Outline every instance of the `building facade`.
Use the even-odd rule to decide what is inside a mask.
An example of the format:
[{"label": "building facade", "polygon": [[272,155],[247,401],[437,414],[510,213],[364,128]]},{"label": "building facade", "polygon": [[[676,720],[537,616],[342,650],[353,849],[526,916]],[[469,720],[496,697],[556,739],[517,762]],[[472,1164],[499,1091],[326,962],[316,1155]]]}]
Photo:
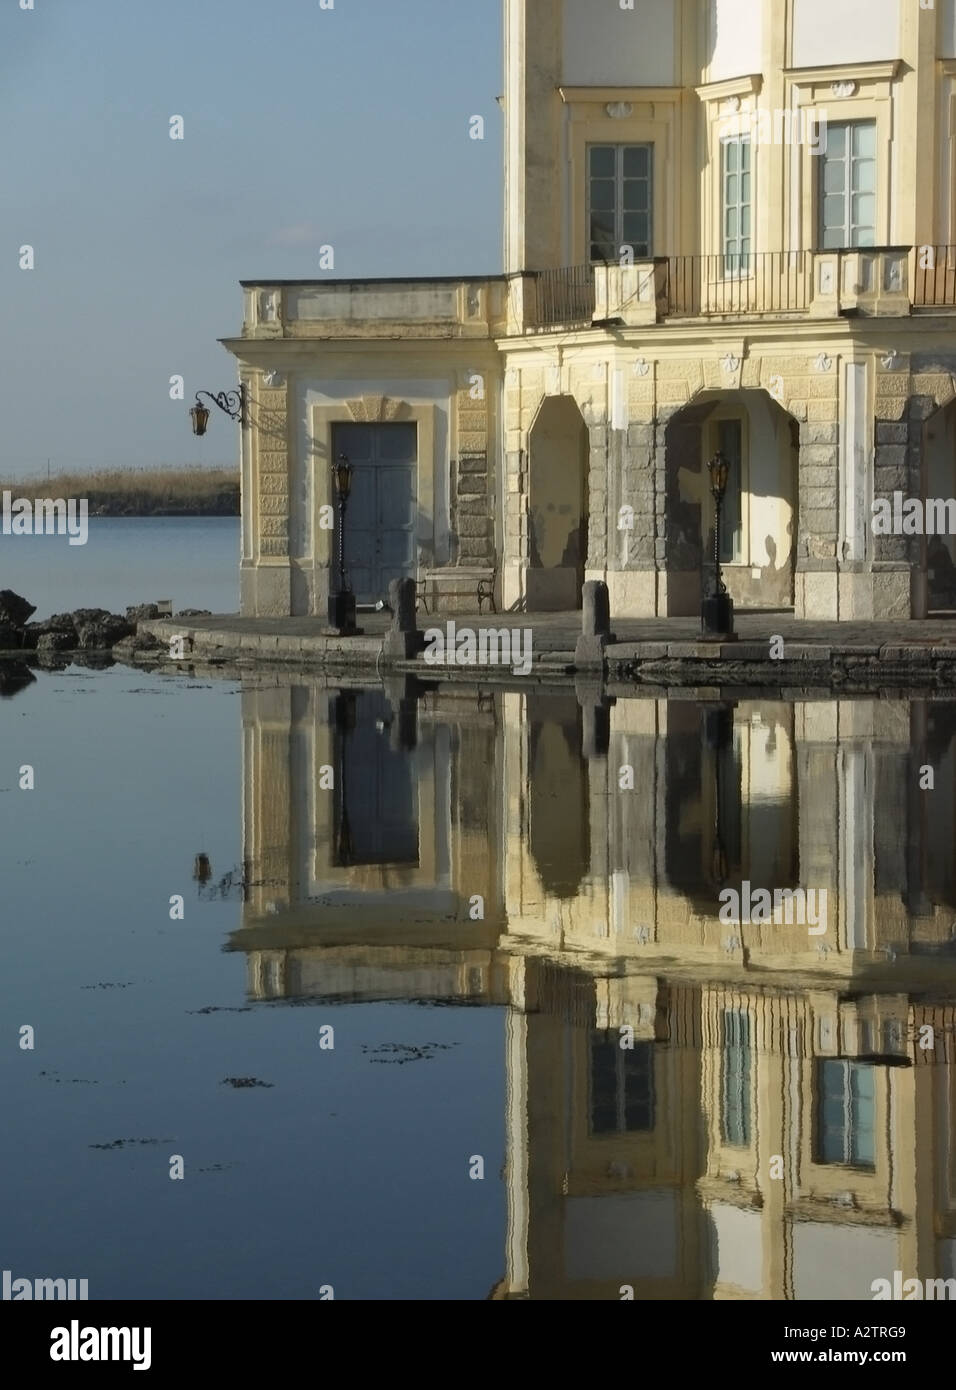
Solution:
[{"label": "building facade", "polygon": [[955,538],[910,520],[885,534],[874,526],[874,502],[956,498],[956,1],[829,0],[504,0],[505,268],[500,278],[246,284],[242,336],[224,343],[237,358],[250,405],[242,435],[242,612],[252,615],[325,613],[334,556],[331,461],[345,451],[356,469],[346,553],[359,602],[384,597],[390,578],[415,577],[430,611],[475,611],[478,581],[493,582],[500,608],[530,611],[575,609],[585,579],[606,580],[614,613],[634,617],[696,614],[715,541],[707,462],[719,449],[732,463],[719,547],[727,585],[739,608],[786,609],[812,619],[909,618],[956,606]]}]

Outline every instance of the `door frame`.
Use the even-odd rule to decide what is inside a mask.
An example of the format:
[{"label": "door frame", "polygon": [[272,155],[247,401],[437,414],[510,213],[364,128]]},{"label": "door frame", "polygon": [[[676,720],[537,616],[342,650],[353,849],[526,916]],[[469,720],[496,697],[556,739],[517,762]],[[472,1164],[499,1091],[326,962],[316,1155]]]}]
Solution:
[{"label": "door frame", "polygon": [[[373,489],[374,517],[371,524],[366,526],[364,534],[374,536],[374,553],[372,561],[363,563],[362,555],[353,549],[357,513],[351,511],[352,501],[346,516],[346,552],[348,581],[356,593],[357,601],[363,603],[388,597],[387,581],[381,582],[384,567],[380,560],[382,525],[385,510],[379,490],[384,469],[403,470],[410,479],[409,503],[411,510],[411,548],[405,576],[417,581],[419,577],[419,553],[417,479],[418,430],[414,421],[393,420],[389,421],[334,422],[331,429],[332,445],[336,458],[343,452],[342,432],[348,430],[394,430],[400,428],[411,431],[414,439],[414,458],[402,460],[371,457],[356,464],[347,447],[343,450],[353,463],[352,499],[355,498],[355,473],[369,467],[375,474]],[[364,594],[356,588],[351,572],[355,569],[369,569],[373,576],[373,587]],[[336,529],[331,532],[333,565],[337,574],[339,561]]]},{"label": "door frame", "polygon": [[334,531],[320,528],[320,518],[322,506],[335,506],[331,474],[333,427],[338,424],[363,424],[414,423],[417,427],[416,502],[416,578],[420,580],[425,570],[435,564],[440,521],[435,514],[437,474],[436,446],[440,425],[438,404],[388,400],[390,419],[380,419],[382,396],[360,398],[354,401],[312,406],[309,411],[310,436],[308,443],[306,475],[311,496],[305,503],[309,521],[305,555],[293,558],[293,564],[315,567],[314,601],[316,613],[324,614],[328,598],[330,577],[335,560]]}]

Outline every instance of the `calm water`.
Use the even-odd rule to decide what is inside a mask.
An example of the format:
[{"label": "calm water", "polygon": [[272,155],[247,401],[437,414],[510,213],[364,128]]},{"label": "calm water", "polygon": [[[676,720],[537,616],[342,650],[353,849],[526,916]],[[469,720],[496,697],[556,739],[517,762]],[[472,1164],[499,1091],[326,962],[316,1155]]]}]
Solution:
[{"label": "calm water", "polygon": [[176,611],[185,607],[208,609],[216,613],[238,612],[239,518],[90,518],[86,546],[70,546],[65,537],[0,537],[0,586],[20,593],[37,607],[36,620],[81,607],[100,607],[123,613],[128,605],[170,598]]},{"label": "calm water", "polygon": [[[0,832],[6,855],[0,1011],[9,1024],[36,1029],[36,1049],[0,1048],[0,1080],[9,1118],[1,1133],[2,1265],[17,1276],[88,1277],[91,1297],[315,1299],[325,1284],[340,1298],[572,1299],[671,1298],[870,1299],[874,1280],[956,1275],[951,1189],[956,1022],[955,703],[919,701],[742,702],[721,708],[688,700],[620,699],[606,718],[569,695],[417,691],[401,682],[342,693],[310,679],[236,684],[70,668],[0,701]],[[721,893],[826,890],[824,923],[721,920]],[[18,790],[21,764],[35,765],[36,790]],[[169,920],[173,894],[185,897],[185,920]],[[212,866],[205,883],[193,877],[200,851]],[[183,1157],[185,1179],[169,1180],[172,1156]]]}]

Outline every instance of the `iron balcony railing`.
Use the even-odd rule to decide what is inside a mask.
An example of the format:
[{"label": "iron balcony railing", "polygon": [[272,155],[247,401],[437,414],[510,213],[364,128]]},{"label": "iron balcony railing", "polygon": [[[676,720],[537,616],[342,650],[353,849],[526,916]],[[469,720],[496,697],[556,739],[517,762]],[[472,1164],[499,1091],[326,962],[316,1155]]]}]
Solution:
[{"label": "iron balcony railing", "polygon": [[[678,317],[806,311],[811,300],[812,256],[808,251],[658,258],[656,263],[665,269],[661,311],[664,317]],[[540,271],[536,275],[537,298],[536,327],[590,325],[595,313],[594,265],[590,263]]]},{"label": "iron balcony railing", "polygon": [[912,302],[915,307],[956,307],[956,246],[919,246],[915,252],[915,269],[913,279],[913,297]]},{"label": "iron balcony railing", "polygon": [[[914,308],[956,308],[956,244],[908,248],[853,248],[832,252],[806,250],[664,257],[648,259],[648,273],[654,276],[657,321],[683,318],[801,314],[810,311],[819,299],[824,306],[833,297],[841,307],[864,300],[868,312],[879,313],[884,298],[906,297]],[[596,301],[593,263],[536,272],[536,308],[532,310],[526,326],[544,329],[562,326],[576,328],[589,326],[595,316]],[[848,276],[843,263],[852,261]]]},{"label": "iron balcony railing", "polygon": [[668,317],[793,312],[806,311],[810,303],[812,279],[812,257],[808,251],[668,257],[665,298]]},{"label": "iron balcony railing", "polygon": [[594,315],[595,305],[595,290],[592,264],[584,264],[541,271],[537,273],[537,322],[540,327],[563,325],[589,325]]}]

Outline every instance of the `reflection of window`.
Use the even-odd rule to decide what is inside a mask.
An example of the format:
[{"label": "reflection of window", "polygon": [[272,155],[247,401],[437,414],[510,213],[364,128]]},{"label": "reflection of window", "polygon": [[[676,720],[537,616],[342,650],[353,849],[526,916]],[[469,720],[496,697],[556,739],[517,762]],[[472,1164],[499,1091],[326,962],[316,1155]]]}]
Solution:
[{"label": "reflection of window", "polygon": [[720,556],[722,563],[740,562],[742,556],[743,436],[743,421],[740,417],[717,420],[717,447],[729,460],[730,466],[721,517]]},{"label": "reflection of window", "polygon": [[588,147],[588,234],[591,261],[619,261],[622,247],[629,246],[637,260],[651,256],[652,178],[652,144],[637,145],[593,145]]},{"label": "reflection of window", "polygon": [[841,1059],[822,1059],[818,1062],[817,1081],[817,1162],[871,1168],[875,1167],[874,1094],[874,1068],[872,1064]]},{"label": "reflection of window", "polygon": [[876,198],[876,123],[872,121],[830,123],[827,127],[824,153],[820,163],[820,241],[823,249],[875,246]]},{"label": "reflection of window", "polygon": [[723,1142],[731,1146],[746,1147],[750,1145],[751,1125],[751,1062],[750,1019],[745,1011],[729,1010],[724,1012],[723,1029],[721,1124]]},{"label": "reflection of window", "polygon": [[636,1041],[631,1049],[622,1048],[620,1034],[599,1032],[591,1034],[591,1133],[596,1134],[651,1131],[654,1126],[654,1106],[653,1043]]},{"label": "reflection of window", "polygon": [[748,273],[751,248],[751,144],[749,138],[736,137],[722,142],[722,236],[724,263],[724,275],[729,277]]}]

